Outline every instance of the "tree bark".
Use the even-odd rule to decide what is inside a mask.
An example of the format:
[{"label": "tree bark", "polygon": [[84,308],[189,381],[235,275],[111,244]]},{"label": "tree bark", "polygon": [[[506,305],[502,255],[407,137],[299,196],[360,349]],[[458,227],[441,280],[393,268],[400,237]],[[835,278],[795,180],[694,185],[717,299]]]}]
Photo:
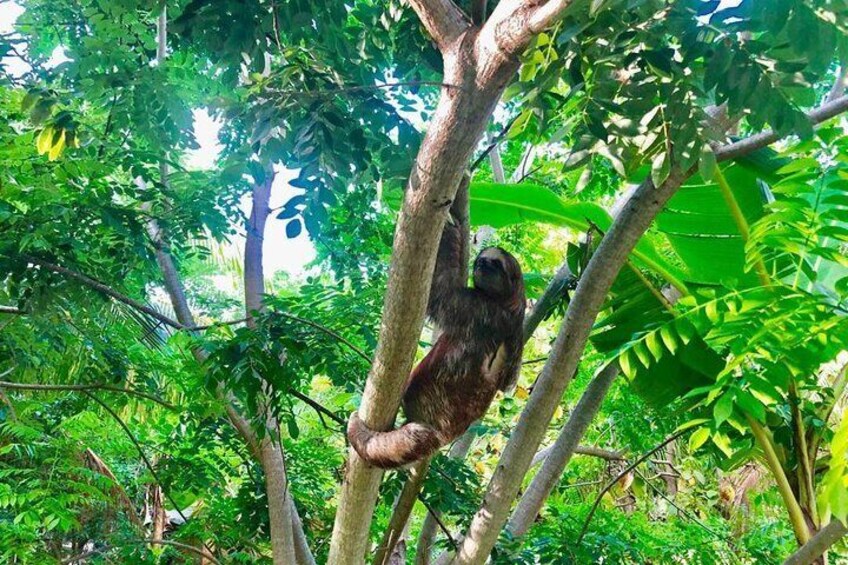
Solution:
[{"label": "tree bark", "polygon": [[388,565],[395,546],[403,535],[409,518],[428,471],[431,459],[426,458],[413,466],[401,492],[398,496],[398,501],[394,508],[391,519],[383,538],[375,554],[374,565]]},{"label": "tree bark", "polygon": [[507,528],[516,537],[523,536],[531,526],[554,486],[558,483],[564,469],[577,448],[579,443],[598,411],[613,381],[619,373],[618,362],[611,362],[590,382],[558,436],[549,455],[545,459],[542,466],[522,496],[509,521]]},{"label": "tree bark", "polygon": [[815,535],[797,551],[784,561],[784,565],[808,565],[814,562],[820,557],[833,545],[848,533],[848,528],[840,521],[834,520]]},{"label": "tree bark", "polygon": [[275,178],[275,173],[271,167],[265,167],[265,179],[260,183],[255,183],[252,192],[252,207],[250,216],[248,221],[244,252],[244,264],[245,308],[247,316],[247,324],[251,326],[255,325],[251,313],[263,311],[263,296],[265,292],[264,281],[263,252],[264,234],[268,216],[270,212],[269,205],[272,186]]},{"label": "tree bark", "polygon": [[524,328],[524,338],[525,342],[529,340],[544,318],[549,315],[552,309],[562,297],[562,295],[566,288],[576,280],[565,260],[540,296],[531,312],[525,317]]},{"label": "tree bark", "polygon": [[[303,536],[302,524],[298,516],[289,492],[282,445],[278,436],[279,422],[269,413],[265,421],[266,433],[259,443],[260,461],[264,471],[269,515],[269,531],[273,557],[275,565],[298,563],[308,563],[312,558],[304,538],[296,540],[296,536]],[[256,322],[253,315],[264,310],[263,297],[265,293],[264,279],[263,248],[265,228],[270,211],[269,202],[275,174],[269,165],[265,170],[265,179],[254,185],[252,193],[252,208],[246,232],[244,259],[244,276],[246,323],[248,327],[255,328]],[[264,412],[269,412],[270,408],[264,401],[260,409]]]},{"label": "tree bark", "polygon": [[[388,430],[395,417],[405,382],[410,371],[423,321],[439,236],[465,167],[508,80],[518,68],[518,59],[500,59],[494,64],[492,53],[478,44],[477,34],[471,29],[444,52],[445,82],[440,100],[422,144],[411,175],[396,230],[379,342],[359,410],[359,417],[372,429]],[[368,466],[350,449],[330,550],[329,564],[360,563],[367,550],[368,530],[382,472]]]}]

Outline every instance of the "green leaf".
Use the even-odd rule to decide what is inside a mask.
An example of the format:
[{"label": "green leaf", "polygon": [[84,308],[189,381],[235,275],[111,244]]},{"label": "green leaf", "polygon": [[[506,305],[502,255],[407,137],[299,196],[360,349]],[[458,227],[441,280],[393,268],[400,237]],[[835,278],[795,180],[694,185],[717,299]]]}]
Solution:
[{"label": "green leaf", "polygon": [[[496,228],[527,222],[542,223],[565,227],[583,232],[587,231],[594,225],[605,233],[612,224],[612,219],[605,209],[595,203],[562,200],[552,191],[542,186],[527,183],[513,184],[505,184],[481,182],[471,182],[470,187],[470,220],[473,225],[487,225]],[[668,261],[659,253],[647,235],[638,242],[633,252],[634,259],[641,265],[653,270],[670,281],[678,281],[682,275],[680,269]]]},{"label": "green leaf", "polygon": [[753,417],[758,421],[765,424],[766,416],[765,406],[748,391],[742,390],[737,393],[736,400],[741,410]]},{"label": "green leaf", "polygon": [[710,430],[707,428],[699,428],[690,436],[689,443],[689,448],[690,452],[694,452],[698,450],[706,441],[710,436]]},{"label": "green leaf", "polygon": [[712,441],[728,458],[733,456],[733,450],[731,446],[730,440],[728,436],[720,432],[714,432],[712,435]]},{"label": "green leaf", "polygon": [[714,177],[717,164],[716,157],[709,143],[705,143],[702,147],[699,159],[699,172],[702,179],[711,181]]},{"label": "green leaf", "polygon": [[302,230],[302,224],[300,219],[294,219],[286,224],[286,235],[289,239],[293,239],[297,237],[301,234]]},{"label": "green leaf", "polygon": [[659,332],[655,331],[648,334],[645,341],[648,348],[656,360],[659,361],[663,354],[663,347],[659,336]]},{"label": "green leaf", "polygon": [[618,359],[619,364],[622,371],[625,376],[632,379],[635,373],[633,368],[631,364],[629,350],[624,350],[621,354]]},{"label": "green leaf", "polygon": [[296,439],[300,436],[300,431],[294,418],[293,417],[286,420],[287,428],[289,434],[292,439]]},{"label": "green leaf", "polygon": [[725,421],[729,418],[733,411],[734,395],[728,391],[719,397],[713,408],[713,415],[716,427],[720,426]]},{"label": "green leaf", "polygon": [[652,164],[651,177],[653,183],[655,187],[660,187],[668,177],[670,173],[670,162],[665,151],[656,156]]}]

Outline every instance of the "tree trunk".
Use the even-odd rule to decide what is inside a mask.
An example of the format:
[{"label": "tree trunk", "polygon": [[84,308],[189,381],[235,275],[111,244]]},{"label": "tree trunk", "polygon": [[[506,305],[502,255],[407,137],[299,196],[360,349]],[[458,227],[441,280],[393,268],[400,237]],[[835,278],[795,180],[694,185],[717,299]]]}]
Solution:
[{"label": "tree trunk", "polygon": [[164,534],[166,523],[166,515],[164,507],[162,488],[157,484],[152,484],[149,489],[150,495],[150,502],[152,522],[152,530],[151,537],[154,542],[158,542],[164,539]]},{"label": "tree trunk", "polygon": [[474,517],[456,558],[457,563],[483,564],[493,548],[501,528],[506,521],[512,503],[565,389],[575,372],[596,316],[610,287],[632,249],[658,213],[687,177],[687,173],[675,167],[661,187],[655,187],[648,179],[636,190],[604,238],[582,275],[549,358],[536,384],[508,443],[490,483],[482,505]]},{"label": "tree trunk", "polygon": [[[512,59],[499,66],[479,65],[481,56],[476,41],[477,35],[473,29],[462,35],[444,54],[445,82],[440,100],[418,154],[408,185],[396,230],[379,342],[359,410],[359,417],[372,429],[385,430],[390,428],[394,420],[405,383],[411,368],[423,320],[439,238],[446,216],[470,157],[478,142],[508,79],[518,67],[518,61]],[[367,466],[351,448],[336,517],[329,559],[330,564],[361,563],[368,546],[368,531],[382,474],[380,470]]]},{"label": "tree trunk", "polygon": [[296,563],[292,526],[291,507],[288,503],[287,490],[287,483],[283,454],[278,442],[268,437],[262,440],[260,451],[260,461],[264,470],[270,529],[270,536],[274,565],[288,565]]},{"label": "tree trunk", "polygon": [[431,458],[426,458],[413,466],[401,492],[398,496],[397,502],[394,508],[391,519],[383,538],[377,549],[373,563],[377,565],[390,565],[389,559],[394,553],[395,545],[401,540],[418,495],[426,477],[430,464]]},{"label": "tree trunk", "polygon": [[[266,433],[260,444],[260,460],[265,477],[266,495],[268,503],[270,538],[275,565],[299,563],[308,563],[312,558],[303,536],[302,524],[296,514],[296,509],[289,493],[282,445],[278,436],[279,422],[269,415],[265,423]],[[265,228],[270,211],[269,204],[275,174],[271,166],[265,166],[265,179],[254,184],[252,195],[252,208],[247,228],[244,255],[244,275],[246,322],[248,327],[255,328],[256,324],[253,314],[264,311],[263,297],[265,293],[264,278],[263,249]],[[269,408],[263,401],[260,411],[267,412]]]},{"label": "tree trunk", "polygon": [[536,518],[554,486],[558,483],[563,471],[600,407],[613,381],[619,373],[618,363],[612,361],[590,382],[557,438],[550,453],[519,501],[507,526],[513,536],[519,537],[525,534]]},{"label": "tree trunk", "polygon": [[[438,527],[437,518],[441,516],[441,511],[433,509],[435,516],[428,512],[426,516],[420,532],[417,543],[415,565],[428,565],[430,561],[431,550]],[[469,429],[455,442],[448,453],[448,457],[455,459],[464,459],[473,444],[476,434]]]}]

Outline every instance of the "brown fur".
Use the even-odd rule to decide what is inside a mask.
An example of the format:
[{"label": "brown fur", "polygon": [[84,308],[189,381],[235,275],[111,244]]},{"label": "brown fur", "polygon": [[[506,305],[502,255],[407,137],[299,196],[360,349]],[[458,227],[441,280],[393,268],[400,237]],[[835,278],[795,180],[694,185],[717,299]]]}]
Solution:
[{"label": "brown fur", "polygon": [[522,330],[525,300],[523,280],[520,266],[514,257],[501,248],[484,248],[474,263],[474,288],[468,288],[461,258],[466,255],[467,227],[464,215],[456,214],[446,226],[441,239],[427,313],[439,328],[440,334],[432,349],[411,373],[403,399],[403,406],[408,422],[397,429],[385,432],[371,431],[354,412],[348,426],[348,438],[359,455],[374,466],[385,468],[399,467],[430,455],[459,436],[476,420],[484,415],[497,390],[508,390],[517,379],[523,347]]}]

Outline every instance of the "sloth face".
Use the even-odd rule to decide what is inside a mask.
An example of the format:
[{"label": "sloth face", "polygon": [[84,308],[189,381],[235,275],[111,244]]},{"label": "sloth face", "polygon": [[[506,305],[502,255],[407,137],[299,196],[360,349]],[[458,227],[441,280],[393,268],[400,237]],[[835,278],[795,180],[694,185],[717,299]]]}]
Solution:
[{"label": "sloth face", "polygon": [[473,274],[474,287],[489,295],[500,298],[507,298],[513,296],[517,291],[522,281],[520,265],[513,256],[499,247],[489,247],[480,252],[474,263]]}]

